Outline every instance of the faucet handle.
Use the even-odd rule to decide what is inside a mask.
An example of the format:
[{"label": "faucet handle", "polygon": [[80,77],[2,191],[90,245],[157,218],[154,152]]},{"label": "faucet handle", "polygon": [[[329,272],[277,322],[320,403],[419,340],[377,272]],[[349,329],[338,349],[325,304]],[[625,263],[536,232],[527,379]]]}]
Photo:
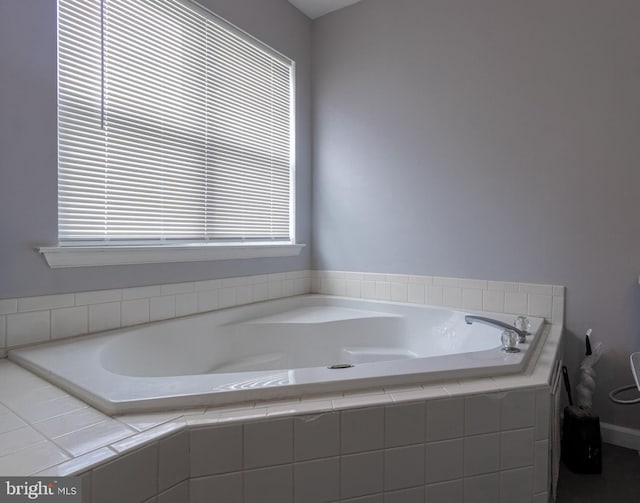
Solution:
[{"label": "faucet handle", "polygon": [[515,353],[520,352],[520,349],[516,347],[518,342],[518,337],[516,333],[512,330],[504,330],[501,335],[502,351],[509,353]]},{"label": "faucet handle", "polygon": [[514,327],[525,334],[525,335],[519,337],[519,343],[526,343],[526,335],[529,335],[529,331],[531,327],[530,320],[525,316],[518,316],[513,323]]}]

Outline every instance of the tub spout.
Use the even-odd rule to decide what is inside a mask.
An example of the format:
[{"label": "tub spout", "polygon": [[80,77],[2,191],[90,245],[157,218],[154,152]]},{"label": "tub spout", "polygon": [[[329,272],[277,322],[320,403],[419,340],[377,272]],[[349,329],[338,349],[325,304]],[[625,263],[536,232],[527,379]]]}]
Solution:
[{"label": "tub spout", "polygon": [[469,324],[476,322],[489,325],[508,330],[515,332],[518,336],[519,342],[526,342],[526,336],[531,334],[524,330],[519,329],[502,321],[486,317],[471,315],[466,315],[465,318],[466,323]]}]

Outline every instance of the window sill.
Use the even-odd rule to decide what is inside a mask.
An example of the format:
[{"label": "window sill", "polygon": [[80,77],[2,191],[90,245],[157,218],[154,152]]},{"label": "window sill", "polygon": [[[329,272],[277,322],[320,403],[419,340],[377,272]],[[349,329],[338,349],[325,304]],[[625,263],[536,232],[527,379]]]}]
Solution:
[{"label": "window sill", "polygon": [[146,246],[75,246],[43,247],[37,248],[38,253],[43,254],[50,268],[62,268],[141,264],[209,261],[297,256],[305,246],[304,244],[289,244],[256,243],[252,244],[197,244]]}]

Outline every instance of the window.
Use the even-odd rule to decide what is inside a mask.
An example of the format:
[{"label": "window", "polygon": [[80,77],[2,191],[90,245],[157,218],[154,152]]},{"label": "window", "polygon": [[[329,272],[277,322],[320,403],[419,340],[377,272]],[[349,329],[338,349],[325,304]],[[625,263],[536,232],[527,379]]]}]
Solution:
[{"label": "window", "polygon": [[293,85],[294,63],[189,0],[59,0],[58,183],[59,242],[61,246],[159,245],[265,243],[285,244],[294,242]]}]

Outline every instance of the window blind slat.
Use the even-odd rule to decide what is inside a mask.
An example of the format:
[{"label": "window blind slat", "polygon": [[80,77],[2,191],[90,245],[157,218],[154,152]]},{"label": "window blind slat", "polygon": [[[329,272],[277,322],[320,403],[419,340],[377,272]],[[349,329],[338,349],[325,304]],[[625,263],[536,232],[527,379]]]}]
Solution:
[{"label": "window blind slat", "polygon": [[59,238],[62,245],[79,240],[103,243],[189,241],[230,241],[253,240],[294,241],[291,230],[292,192],[293,63],[190,2],[179,0],[59,0],[58,130]]}]

